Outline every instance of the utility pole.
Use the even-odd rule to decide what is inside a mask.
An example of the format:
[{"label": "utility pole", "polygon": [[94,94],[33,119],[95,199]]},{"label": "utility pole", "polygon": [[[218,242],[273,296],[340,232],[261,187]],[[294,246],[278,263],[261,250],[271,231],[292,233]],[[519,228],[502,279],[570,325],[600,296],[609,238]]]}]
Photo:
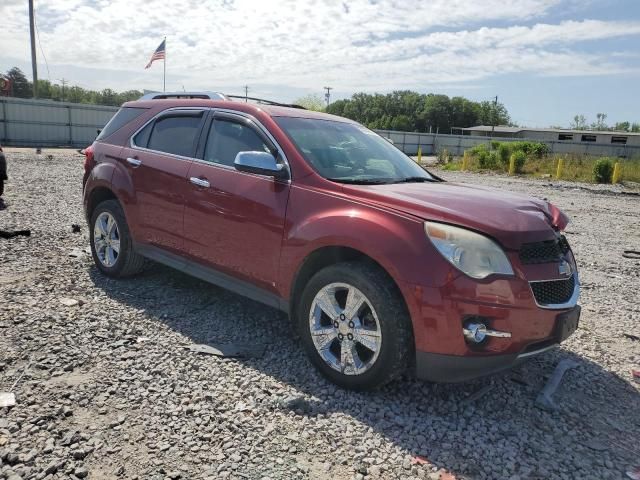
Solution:
[{"label": "utility pole", "polygon": [[243,87],[245,91],[245,102],[248,102],[248,92],[249,88],[248,85],[246,85]]},{"label": "utility pole", "polygon": [[325,87],[327,86],[323,87],[326,91],[325,96],[326,105],[328,106],[330,102],[330,91],[334,88],[332,87]]},{"label": "utility pole", "polygon": [[37,76],[37,67],[36,52],[35,35],[34,12],[34,4],[33,0],[29,0],[29,10],[30,30],[31,52],[32,67],[33,79],[33,98],[37,98],[37,85],[38,81]]},{"label": "utility pole", "polygon": [[62,99],[61,101],[65,102],[65,87],[68,82],[66,79],[63,78],[58,80],[62,83]]},{"label": "utility pole", "polygon": [[492,130],[491,137],[493,137],[495,129],[496,118],[496,114],[498,99],[498,97],[497,94],[494,100],[494,107],[492,113]]}]

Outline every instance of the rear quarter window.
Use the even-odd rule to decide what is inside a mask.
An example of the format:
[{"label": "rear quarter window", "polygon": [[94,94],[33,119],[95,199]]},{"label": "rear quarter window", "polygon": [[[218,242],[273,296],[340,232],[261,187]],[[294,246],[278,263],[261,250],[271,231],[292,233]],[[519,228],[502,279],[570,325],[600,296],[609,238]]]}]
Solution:
[{"label": "rear quarter window", "polygon": [[105,126],[95,140],[102,140],[108,137],[115,132],[144,113],[146,110],[145,108],[129,107],[122,107],[111,119]]}]

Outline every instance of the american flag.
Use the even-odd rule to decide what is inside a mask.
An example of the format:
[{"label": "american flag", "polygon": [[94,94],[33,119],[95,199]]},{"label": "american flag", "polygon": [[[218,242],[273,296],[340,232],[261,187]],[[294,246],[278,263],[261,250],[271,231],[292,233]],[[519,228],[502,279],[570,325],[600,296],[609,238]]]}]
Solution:
[{"label": "american flag", "polygon": [[166,38],[165,38],[153,53],[149,62],[146,66],[145,69],[151,68],[150,67],[155,60],[165,59],[165,50]]}]

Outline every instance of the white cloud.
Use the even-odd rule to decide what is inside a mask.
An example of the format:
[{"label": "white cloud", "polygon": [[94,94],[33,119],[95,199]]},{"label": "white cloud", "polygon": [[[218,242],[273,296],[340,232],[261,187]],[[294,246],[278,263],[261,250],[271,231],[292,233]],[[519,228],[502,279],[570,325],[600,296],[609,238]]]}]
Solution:
[{"label": "white cloud", "polygon": [[[466,84],[498,74],[523,72],[545,75],[602,75],[625,70],[621,51],[616,56],[590,52],[580,47],[579,42],[640,35],[640,21],[566,21],[558,24],[540,23],[554,8],[568,4],[560,0],[486,0],[482,2],[465,0],[393,1],[286,0],[278,1],[225,0],[215,1],[184,0],[179,2],[116,0],[41,0],[36,4],[41,41],[53,73],[64,65],[94,69],[91,78],[80,82],[93,87],[140,88],[158,85],[161,64],[144,71],[143,67],[163,36],[167,35],[169,85],[173,88],[214,88],[221,85],[270,84],[319,89],[327,81],[340,90],[384,90],[450,83]],[[30,59],[26,1],[4,0],[0,14],[5,19],[0,34],[0,59]],[[121,71],[114,84],[113,73],[108,71]]]}]

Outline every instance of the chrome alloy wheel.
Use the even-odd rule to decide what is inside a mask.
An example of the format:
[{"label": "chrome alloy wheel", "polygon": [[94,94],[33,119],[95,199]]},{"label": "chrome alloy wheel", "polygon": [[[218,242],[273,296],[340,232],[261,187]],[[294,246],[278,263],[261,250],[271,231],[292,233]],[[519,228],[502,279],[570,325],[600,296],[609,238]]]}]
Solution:
[{"label": "chrome alloy wheel", "polygon": [[96,255],[103,266],[107,267],[111,267],[116,263],[120,250],[120,236],[118,226],[114,217],[108,212],[102,212],[96,219],[94,227],[94,244]]},{"label": "chrome alloy wheel", "polygon": [[343,283],[331,283],[322,288],[317,294],[312,302],[309,317],[309,324],[312,341],[317,351],[325,362],[334,369],[346,375],[360,375],[373,366],[380,352],[382,343],[382,334],[378,317],[371,303],[361,291],[351,285]]}]

